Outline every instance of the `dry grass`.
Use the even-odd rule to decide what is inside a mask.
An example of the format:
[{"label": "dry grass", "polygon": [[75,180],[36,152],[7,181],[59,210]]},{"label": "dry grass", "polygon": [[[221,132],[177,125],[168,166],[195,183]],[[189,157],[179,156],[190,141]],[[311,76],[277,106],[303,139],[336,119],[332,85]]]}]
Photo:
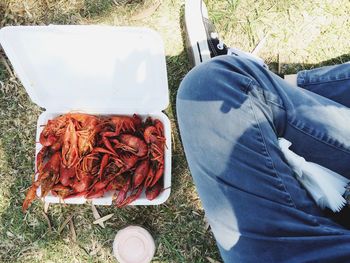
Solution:
[{"label": "dry grass", "polygon": [[[1,0],[0,5],[0,26],[11,25],[54,24],[99,24],[148,26],[160,32],[165,43],[170,94],[170,104],[166,112],[171,120],[174,135],[173,146],[173,184],[171,198],[163,205],[156,207],[128,207],[120,210],[112,207],[98,207],[101,216],[114,213],[113,217],[105,223],[106,229],[93,224],[94,219],[89,205],[73,206],[56,205],[50,207],[47,217],[50,221],[51,232],[46,217],[42,214],[43,204],[37,201],[25,215],[21,211],[21,205],[26,189],[29,185],[33,171],[36,120],[41,110],[31,102],[22,86],[4,64],[0,62],[0,123],[2,128],[0,134],[0,262],[113,262],[111,247],[114,236],[118,229],[130,224],[139,224],[149,229],[155,238],[157,245],[157,251],[154,262],[208,262],[207,257],[219,260],[219,255],[210,231],[205,228],[204,214],[188,171],[177,129],[175,113],[175,98],[178,85],[189,68],[181,36],[180,16],[183,11],[183,0],[162,0],[160,6],[155,8],[157,0],[132,1],[125,5],[117,5],[118,0],[23,0]],[[349,1],[252,1],[227,0],[218,1],[210,0],[208,4],[209,12],[220,32],[228,44],[250,50],[267,34],[267,41],[260,54],[275,70],[279,55],[282,64],[281,73],[291,73],[302,68],[310,68],[323,64],[333,64],[349,59],[350,50],[349,15],[350,5]],[[76,239],[70,229],[71,223],[61,225],[71,215],[76,233]]]}]

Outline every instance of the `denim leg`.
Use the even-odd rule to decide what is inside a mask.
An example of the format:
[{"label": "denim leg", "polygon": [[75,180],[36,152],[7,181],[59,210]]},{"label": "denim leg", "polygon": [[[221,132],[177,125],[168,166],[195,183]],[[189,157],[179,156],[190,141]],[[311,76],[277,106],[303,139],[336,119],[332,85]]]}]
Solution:
[{"label": "denim leg", "polygon": [[[346,163],[328,164],[331,169],[344,171],[350,160],[350,146],[339,139],[348,138],[341,127],[332,127],[334,120],[321,118],[325,115],[334,116],[342,112],[344,120],[350,120],[350,113],[341,105],[308,91],[290,86],[280,78],[257,63],[243,58],[231,56],[221,56],[194,68],[184,79],[179,90],[177,100],[177,112],[181,136],[190,170],[223,259],[227,262],[345,262],[350,256],[350,232],[327,217],[314,203],[295,178],[291,169],[285,161],[278,145],[277,137],[282,136],[294,143],[294,152],[307,154],[307,160],[324,160],[320,164],[332,162],[334,153]],[[318,110],[317,117],[313,115],[312,109]],[[349,171],[344,175],[350,177]],[[325,151],[317,152],[320,148]]]},{"label": "denim leg", "polygon": [[302,71],[297,74],[297,84],[298,86],[309,90],[320,95],[330,99],[344,105],[350,108],[350,63],[346,63],[338,65],[322,67],[310,70],[306,70]]}]

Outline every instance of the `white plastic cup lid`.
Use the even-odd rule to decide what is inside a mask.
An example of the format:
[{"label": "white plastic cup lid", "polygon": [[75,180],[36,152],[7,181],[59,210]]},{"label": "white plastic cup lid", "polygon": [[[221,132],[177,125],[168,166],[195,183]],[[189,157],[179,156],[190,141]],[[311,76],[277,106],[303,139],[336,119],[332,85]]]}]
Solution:
[{"label": "white plastic cup lid", "polygon": [[113,253],[117,260],[121,263],[147,263],[151,262],[155,252],[155,244],[153,238],[148,231],[143,228],[139,226],[129,226],[117,232],[113,245]]}]

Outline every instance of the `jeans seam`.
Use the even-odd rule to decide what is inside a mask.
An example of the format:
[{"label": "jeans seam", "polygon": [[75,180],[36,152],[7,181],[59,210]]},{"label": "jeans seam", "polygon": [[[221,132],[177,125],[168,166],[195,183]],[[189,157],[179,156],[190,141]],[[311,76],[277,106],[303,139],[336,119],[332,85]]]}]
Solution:
[{"label": "jeans seam", "polygon": [[282,186],[285,193],[288,195],[290,203],[291,203],[294,208],[296,208],[296,206],[290,194],[287,190],[282,180],[281,179],[278,175],[277,171],[273,162],[270,154],[267,147],[265,138],[264,138],[262,130],[260,126],[260,122],[258,121],[254,107],[250,96],[248,96],[250,104],[251,107],[253,112],[254,118],[257,124],[261,138],[262,138],[264,147],[270,162],[271,162],[274,173],[276,178],[278,178],[279,182],[280,182],[280,186]]},{"label": "jeans seam", "polygon": [[251,87],[253,83],[253,81],[251,78],[250,81],[245,85],[244,86],[244,90],[242,87],[241,90],[247,94],[248,94],[248,92],[252,90],[252,87]]},{"label": "jeans seam", "polygon": [[267,104],[269,103],[274,105],[281,109],[285,110],[284,106],[282,105],[284,104],[279,103],[268,98],[265,92],[266,92],[265,90],[261,88],[260,84],[252,79],[251,84],[250,82],[250,87],[253,83],[253,88],[256,88],[256,91],[260,93],[263,97],[265,101]]},{"label": "jeans seam", "polygon": [[311,85],[317,85],[325,83],[337,82],[340,81],[348,80],[350,79],[350,75],[348,74],[345,76],[344,76],[334,79],[329,80],[329,79],[322,80],[321,81],[320,76],[315,76],[313,81],[308,75],[307,76],[308,70],[304,70],[297,73],[297,86],[301,87]]},{"label": "jeans seam", "polygon": [[285,108],[281,105],[268,99],[266,99],[266,101],[274,105],[283,110],[285,110]]},{"label": "jeans seam", "polygon": [[329,146],[337,150],[340,150],[348,154],[350,154],[350,151],[347,150],[343,148],[339,147],[336,146],[332,144],[320,139],[314,135],[311,134],[298,127],[294,124],[292,122],[288,121],[288,122],[292,127],[309,136],[320,142]]},{"label": "jeans seam", "polygon": [[337,79],[333,80],[327,80],[311,81],[305,82],[304,80],[303,85],[303,86],[314,85],[319,85],[324,83],[328,83],[341,81],[348,80],[350,79],[350,77],[346,77],[346,78]]}]

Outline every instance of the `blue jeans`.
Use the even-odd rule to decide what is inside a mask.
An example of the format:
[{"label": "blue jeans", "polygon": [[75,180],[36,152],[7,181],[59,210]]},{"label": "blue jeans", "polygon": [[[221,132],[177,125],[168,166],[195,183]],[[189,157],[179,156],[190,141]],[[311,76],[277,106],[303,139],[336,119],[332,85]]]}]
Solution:
[{"label": "blue jeans", "polygon": [[298,74],[298,86],[303,88],[293,87],[258,63],[243,57],[235,56],[220,56],[192,69],[181,83],[177,98],[177,112],[181,136],[188,164],[209,222],[224,262],[350,262],[350,230],[336,222],[332,214],[319,208],[294,177],[293,171],[285,160],[278,146],[278,137],[283,137],[293,143],[291,149],[308,160],[323,165],[350,179],[350,105],[350,64],[346,64],[307,71],[303,71]]}]

